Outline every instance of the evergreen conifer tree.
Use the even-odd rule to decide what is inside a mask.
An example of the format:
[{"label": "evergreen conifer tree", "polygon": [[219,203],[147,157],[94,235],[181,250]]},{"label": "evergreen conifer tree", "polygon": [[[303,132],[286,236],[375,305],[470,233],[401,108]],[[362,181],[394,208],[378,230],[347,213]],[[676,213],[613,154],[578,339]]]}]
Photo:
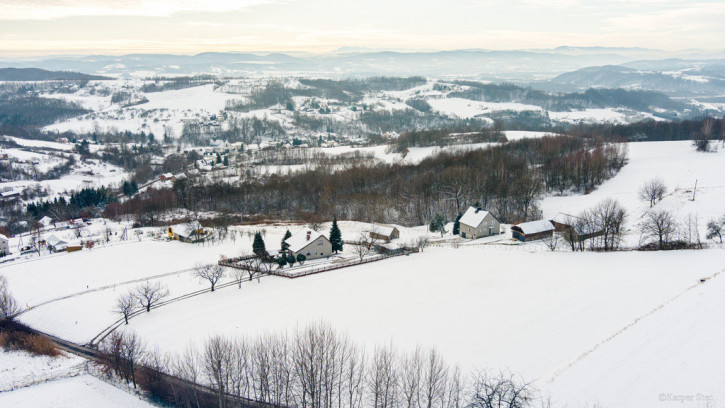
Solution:
[{"label": "evergreen conifer tree", "polygon": [[281,245],[281,250],[284,251],[288,250],[290,245],[285,241],[292,236],[292,235],[289,230],[287,230],[282,240]]},{"label": "evergreen conifer tree", "polygon": [[336,253],[343,250],[343,241],[341,236],[341,232],[338,226],[336,216],[333,220],[332,226],[330,232],[330,239],[332,250]]},{"label": "evergreen conifer tree", "polygon": [[256,232],[254,237],[253,246],[253,253],[256,255],[261,257],[266,256],[267,250],[266,252],[266,247],[264,241],[260,232]]},{"label": "evergreen conifer tree", "polygon": [[452,231],[453,235],[459,235],[460,231],[460,219],[462,218],[462,214],[460,213],[459,213],[454,222]]}]

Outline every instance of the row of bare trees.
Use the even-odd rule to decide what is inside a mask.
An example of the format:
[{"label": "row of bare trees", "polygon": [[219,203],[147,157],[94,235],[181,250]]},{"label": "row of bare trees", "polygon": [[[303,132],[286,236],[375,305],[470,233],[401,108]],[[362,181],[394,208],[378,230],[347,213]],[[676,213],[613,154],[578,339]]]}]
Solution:
[{"label": "row of bare trees", "polygon": [[[595,207],[576,216],[568,216],[562,223],[569,226],[558,234],[543,240],[549,249],[556,250],[562,240],[572,251],[595,250],[613,251],[620,249],[623,237],[627,232],[625,225],[628,215],[627,211],[615,200],[608,199],[599,203]],[[697,215],[688,215],[686,219],[679,220],[671,211],[657,208],[649,208],[640,218],[635,227],[640,231],[639,249],[655,250],[682,249],[686,248],[698,249],[703,247],[700,234],[700,221]],[[711,221],[708,225],[708,239],[714,239],[721,236],[722,229],[717,228],[717,221]]]},{"label": "row of bare trees", "polygon": [[[534,403],[537,394],[531,384],[510,373],[491,373],[483,372],[468,376],[460,368],[451,366],[436,349],[425,350],[419,347],[408,353],[400,352],[391,345],[376,347],[369,352],[329,326],[320,323],[310,325],[291,334],[267,334],[252,338],[235,338],[216,336],[209,339],[200,351],[190,346],[182,355],[161,358],[165,361],[173,361],[167,368],[169,374],[190,382],[210,384],[217,394],[216,406],[223,408],[230,406],[229,396],[256,401],[276,406],[309,408],[458,408],[471,406],[480,407],[527,407]],[[178,395],[175,404],[186,407],[200,407],[193,394]],[[109,340],[110,344],[122,337],[117,335]],[[131,335],[127,340],[133,343],[134,339]],[[130,382],[133,376],[126,375]]]},{"label": "row of bare trees", "polygon": [[156,305],[169,295],[169,290],[159,282],[153,283],[148,281],[143,284],[138,286],[134,289],[123,295],[118,298],[115,307],[115,311],[123,316],[126,324],[128,324],[128,320],[131,315],[140,308],[150,312],[152,307]]},{"label": "row of bare trees", "polygon": [[555,250],[558,245],[558,240],[561,239],[569,246],[572,251],[596,250],[603,251],[614,251],[620,249],[623,238],[627,231],[626,224],[628,214],[625,208],[616,200],[607,199],[600,202],[592,208],[576,216],[568,216],[563,222],[567,227],[558,235],[545,242],[550,249]]}]

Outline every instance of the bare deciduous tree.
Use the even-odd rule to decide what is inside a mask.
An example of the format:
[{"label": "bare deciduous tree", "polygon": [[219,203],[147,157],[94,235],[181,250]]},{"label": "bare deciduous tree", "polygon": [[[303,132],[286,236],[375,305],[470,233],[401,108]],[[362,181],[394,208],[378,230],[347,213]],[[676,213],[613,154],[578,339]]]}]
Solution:
[{"label": "bare deciduous tree", "polygon": [[660,250],[667,249],[672,237],[678,232],[678,224],[671,212],[664,210],[654,211],[649,211],[645,216],[640,228],[644,238],[651,239],[657,242],[657,248]]},{"label": "bare deciduous tree", "polygon": [[644,201],[649,203],[650,208],[654,206],[657,202],[662,200],[667,192],[667,188],[664,182],[661,178],[653,178],[645,183],[639,190],[639,198]]},{"label": "bare deciduous tree", "polygon": [[719,238],[720,243],[723,244],[723,233],[725,233],[725,216],[721,220],[711,219],[707,224],[707,231],[706,238],[714,240],[715,238]]},{"label": "bare deciduous tree", "polygon": [[244,279],[247,275],[247,271],[240,269],[234,268],[232,272],[232,276],[234,280],[238,285],[238,289],[239,287],[241,290],[242,283]]},{"label": "bare deciduous tree", "polygon": [[554,251],[557,249],[561,240],[560,236],[556,233],[554,233],[550,236],[548,236],[542,239],[542,241],[546,246],[549,250]]},{"label": "bare deciduous tree", "polygon": [[422,236],[416,240],[416,245],[418,249],[422,252],[423,252],[426,247],[430,244],[430,241],[428,237]]},{"label": "bare deciduous tree", "polygon": [[421,406],[427,408],[442,407],[445,399],[448,375],[448,367],[437,350],[431,349],[428,353],[425,360],[423,370],[421,393]]},{"label": "bare deciduous tree", "polygon": [[159,282],[153,284],[148,281],[137,287],[134,293],[134,296],[148,313],[152,307],[169,295],[169,290]]},{"label": "bare deciduous tree", "polygon": [[0,321],[7,320],[9,321],[13,319],[16,314],[20,312],[20,308],[18,307],[17,302],[10,292],[8,288],[7,281],[4,276],[0,276]]},{"label": "bare deciduous tree", "polygon": [[126,366],[125,370],[127,374],[127,383],[130,376],[135,389],[136,387],[136,366],[141,360],[142,362],[145,351],[145,346],[143,342],[134,332],[123,334],[122,349],[121,347],[122,356]]},{"label": "bare deciduous tree", "polygon": [[396,406],[398,398],[399,387],[398,374],[398,369],[396,362],[395,352],[391,346],[381,347],[380,346],[375,349],[369,370],[368,379],[368,384],[370,403],[373,408],[391,408]]},{"label": "bare deciduous tree", "polygon": [[121,376],[125,380],[127,384],[133,382],[134,388],[136,388],[136,370],[137,364],[144,359],[145,347],[141,339],[134,333],[121,333],[115,330],[101,345],[101,349],[105,352],[106,356],[107,365],[113,369],[117,375]]},{"label": "bare deciduous tree", "polygon": [[195,275],[201,279],[206,280],[210,283],[211,292],[213,292],[218,281],[224,277],[225,271],[223,267],[217,264],[197,264],[195,267]]},{"label": "bare deciduous tree", "polygon": [[514,408],[523,408],[529,406],[534,396],[534,391],[532,386],[510,373],[500,373],[497,375],[492,375],[486,372],[481,372],[473,379],[473,392],[469,406],[471,408],[497,408],[501,407]]},{"label": "bare deciduous tree", "polygon": [[122,295],[118,298],[116,303],[115,310],[117,312],[123,316],[125,320],[125,324],[128,324],[128,320],[130,315],[134,309],[137,304],[137,300],[132,293],[129,293]]},{"label": "bare deciduous tree", "polygon": [[233,343],[229,340],[220,336],[216,336],[207,341],[202,358],[203,369],[205,373],[214,386],[217,393],[219,408],[226,408],[226,396],[231,377],[231,370],[230,362],[232,361]]},{"label": "bare deciduous tree", "polygon": [[404,408],[415,408],[419,406],[420,402],[420,394],[421,380],[423,368],[423,363],[422,352],[418,346],[412,353],[407,355],[402,359],[401,370],[401,387],[402,399],[401,403]]},{"label": "bare deciduous tree", "polygon": [[356,254],[360,259],[362,261],[364,257],[370,253],[372,248],[372,242],[365,233],[361,233],[359,239],[355,243],[355,245],[353,245],[353,249]]},{"label": "bare deciduous tree", "polygon": [[602,249],[605,251],[612,251],[618,249],[625,231],[624,227],[627,216],[627,212],[618,201],[611,199],[606,199],[598,204],[586,214],[586,223],[588,223],[590,230],[602,232],[600,236],[590,240],[591,245],[597,249]]}]

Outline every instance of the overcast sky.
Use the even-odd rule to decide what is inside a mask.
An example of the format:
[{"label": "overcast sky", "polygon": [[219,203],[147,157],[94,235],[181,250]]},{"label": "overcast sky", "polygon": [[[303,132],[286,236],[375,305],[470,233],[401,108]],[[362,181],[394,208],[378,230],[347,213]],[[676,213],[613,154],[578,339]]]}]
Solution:
[{"label": "overcast sky", "polygon": [[94,53],[117,54],[144,52],[194,53],[208,51],[302,51],[322,53],[344,46],[414,50],[434,50],[476,48],[491,49],[520,49],[551,48],[562,45],[589,46],[645,47],[672,50],[692,48],[725,49],[725,1],[626,0],[522,0],[500,1],[478,0],[215,0],[202,1],[89,0],[0,0],[0,56],[42,55],[67,53],[84,54]]}]

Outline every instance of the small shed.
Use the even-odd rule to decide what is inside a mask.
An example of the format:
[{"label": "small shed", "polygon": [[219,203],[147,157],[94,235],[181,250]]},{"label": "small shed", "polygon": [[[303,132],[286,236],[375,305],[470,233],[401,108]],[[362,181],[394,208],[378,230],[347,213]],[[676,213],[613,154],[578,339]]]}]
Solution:
[{"label": "small shed", "polygon": [[381,240],[386,242],[390,242],[391,240],[399,238],[400,234],[399,230],[395,226],[380,224],[375,224],[371,230],[369,234],[371,239]]},{"label": "small shed", "polygon": [[53,223],[53,219],[52,218],[48,216],[44,216],[38,221],[42,226],[46,228],[50,227]]},{"label": "small shed", "polygon": [[192,243],[201,241],[204,237],[204,230],[202,225],[196,220],[183,224],[178,224],[167,227],[167,234],[170,239]]},{"label": "small shed", "polygon": [[523,242],[528,242],[547,238],[553,236],[554,226],[549,220],[537,220],[518,224],[511,227],[512,235],[515,238]]},{"label": "small shed", "polygon": [[566,237],[570,237],[573,241],[584,241],[591,238],[603,235],[604,231],[594,226],[581,217],[576,216],[563,213],[559,213],[550,220],[555,227],[555,231]]},{"label": "small shed", "polygon": [[374,249],[377,253],[385,255],[399,255],[404,253],[407,249],[406,247],[397,243],[393,243],[387,242],[389,243],[378,243],[374,244]]},{"label": "small shed", "polygon": [[160,175],[160,181],[174,181],[174,175],[171,173],[165,173]]},{"label": "small shed", "polygon": [[51,251],[56,252],[64,251],[67,249],[68,243],[65,241],[59,238],[55,235],[51,235],[46,238],[46,242],[47,246]]}]

